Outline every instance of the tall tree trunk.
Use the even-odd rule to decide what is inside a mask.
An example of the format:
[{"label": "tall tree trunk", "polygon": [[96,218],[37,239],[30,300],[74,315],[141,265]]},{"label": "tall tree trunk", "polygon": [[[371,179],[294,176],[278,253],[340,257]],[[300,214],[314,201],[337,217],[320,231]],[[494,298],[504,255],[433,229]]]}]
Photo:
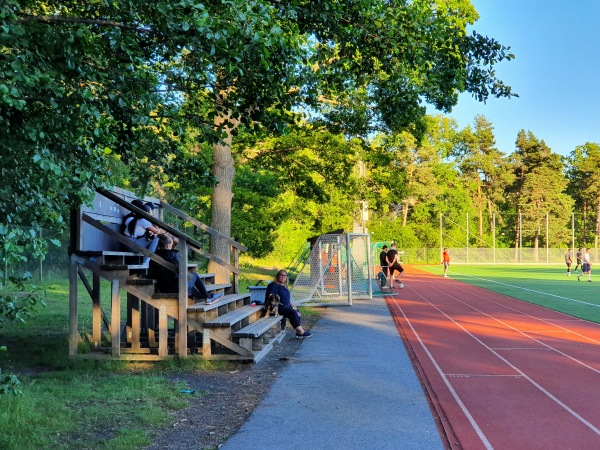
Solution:
[{"label": "tall tree trunk", "polygon": [[[232,133],[238,123],[228,115],[222,113],[216,115],[214,122],[216,128],[222,127],[226,135],[222,141],[213,145],[214,158],[212,169],[212,174],[217,180],[217,184],[213,191],[211,201],[211,227],[227,237],[231,237],[231,214],[233,193],[232,189],[235,172],[235,167],[231,149],[232,143]],[[227,262],[231,262],[231,245],[218,238],[211,237],[210,247],[212,254]],[[229,283],[231,275],[229,269],[209,260],[208,271],[215,274],[215,283]],[[222,94],[218,99],[219,106],[223,105],[227,94]]]},{"label": "tall tree trunk", "polygon": [[494,225],[494,215],[493,204],[490,198],[488,198],[487,201],[488,216],[489,226],[490,231],[492,234],[495,233]]}]

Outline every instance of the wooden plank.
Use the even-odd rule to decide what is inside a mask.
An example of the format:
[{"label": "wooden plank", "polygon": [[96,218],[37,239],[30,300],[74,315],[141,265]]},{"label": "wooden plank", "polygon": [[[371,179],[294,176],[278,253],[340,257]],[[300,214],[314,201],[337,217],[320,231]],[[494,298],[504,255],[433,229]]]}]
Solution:
[{"label": "wooden plank", "polygon": [[283,316],[271,316],[262,318],[239,330],[233,333],[233,336],[239,338],[257,338],[266,332],[272,327],[283,319]]},{"label": "wooden plank", "polygon": [[188,292],[187,286],[188,282],[188,247],[187,242],[184,240],[179,242],[178,246],[181,260],[178,269],[178,274],[179,278],[178,283],[179,294],[178,301],[178,306],[176,336],[176,343],[177,353],[183,357],[187,355],[187,320]]},{"label": "wooden plank", "polygon": [[230,244],[235,248],[239,249],[244,252],[246,252],[247,248],[233,239],[202,223],[192,217],[173,207],[165,202],[161,201],[160,206],[165,210],[181,218],[197,227],[201,229],[210,235],[218,238]]},{"label": "wooden plank", "polygon": [[[210,334],[211,339],[212,339],[236,353],[240,355],[250,356],[253,360],[253,355],[251,351],[244,348],[230,339],[229,331],[217,328],[210,330]],[[206,331],[209,331],[207,328]]]},{"label": "wooden plank", "polygon": [[225,314],[221,315],[210,321],[205,323],[204,326],[212,328],[221,327],[229,327],[252,315],[260,311],[263,308],[260,306],[253,306],[247,305],[243,307],[236,309]]},{"label": "wooden plank", "polygon": [[218,308],[221,306],[232,303],[245,298],[249,298],[251,296],[245,292],[240,294],[231,294],[225,295],[217,300],[216,302],[210,304],[200,303],[189,305],[187,309],[188,313],[192,313],[205,312]]},{"label": "wooden plank", "polygon": [[274,343],[282,341],[286,334],[285,331],[281,331],[278,335],[274,336],[276,337],[270,341],[267,345],[263,347],[261,351],[257,353],[254,353],[254,363],[258,363],[261,359],[269,353],[273,347]]},{"label": "wooden plank", "polygon": [[205,328],[202,332],[202,356],[207,359],[211,357],[211,331]]},{"label": "wooden plank", "polygon": [[112,354],[115,355],[120,355],[120,329],[121,313],[120,286],[119,279],[116,278],[111,281],[111,332]]},{"label": "wooden plank", "polygon": [[168,318],[165,305],[161,305],[159,309],[159,341],[158,352],[159,356],[164,357],[168,356]]}]

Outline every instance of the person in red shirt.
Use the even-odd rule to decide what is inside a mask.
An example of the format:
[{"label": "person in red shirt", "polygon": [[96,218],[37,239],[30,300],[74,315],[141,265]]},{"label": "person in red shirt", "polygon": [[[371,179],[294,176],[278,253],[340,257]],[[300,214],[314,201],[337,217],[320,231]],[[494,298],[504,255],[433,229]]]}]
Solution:
[{"label": "person in red shirt", "polygon": [[442,263],[444,267],[444,277],[448,278],[447,271],[448,273],[448,268],[450,264],[450,259],[449,250],[448,248],[444,248],[443,253]]}]

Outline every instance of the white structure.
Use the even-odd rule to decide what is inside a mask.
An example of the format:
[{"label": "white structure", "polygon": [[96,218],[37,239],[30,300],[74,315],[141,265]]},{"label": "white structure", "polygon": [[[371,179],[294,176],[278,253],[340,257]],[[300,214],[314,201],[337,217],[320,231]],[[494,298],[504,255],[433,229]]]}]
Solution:
[{"label": "white structure", "polygon": [[315,306],[352,305],[353,299],[372,299],[371,277],[372,267],[369,249],[370,245],[370,235],[361,233],[348,233],[346,234],[326,234],[318,237],[309,255],[302,264],[291,289],[291,294],[295,303]]}]

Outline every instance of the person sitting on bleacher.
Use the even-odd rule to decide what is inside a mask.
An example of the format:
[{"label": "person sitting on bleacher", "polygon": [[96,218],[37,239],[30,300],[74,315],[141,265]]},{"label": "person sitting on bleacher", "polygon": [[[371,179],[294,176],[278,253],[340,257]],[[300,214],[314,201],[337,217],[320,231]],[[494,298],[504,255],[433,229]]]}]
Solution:
[{"label": "person sitting on bleacher", "polygon": [[275,280],[268,285],[265,294],[265,305],[268,302],[269,296],[273,294],[279,296],[279,301],[278,312],[288,320],[296,332],[296,339],[301,339],[311,337],[312,333],[304,330],[301,324],[301,318],[296,306],[291,298],[291,294],[287,286],[288,282],[288,273],[284,270],[278,270]]},{"label": "person sitting on bleacher", "polygon": [[[179,290],[179,278],[178,273],[174,272],[155,261],[151,260],[149,265],[148,278],[157,280],[156,287],[157,291],[163,293],[177,293]],[[221,293],[208,294],[207,290],[197,272],[193,271],[188,271],[188,297],[195,299],[204,300],[208,304],[213,303],[225,294]],[[156,254],[167,261],[179,266],[179,255],[178,251],[173,249],[173,240],[171,236],[164,234],[157,239],[158,243]]]},{"label": "person sitting on bleacher", "polygon": [[[133,212],[124,217],[122,226],[123,234],[128,237],[139,246],[146,248],[153,252],[157,251],[158,239],[156,239],[156,235],[160,233],[160,229],[152,224],[150,221]],[[143,210],[148,213],[152,213],[152,209],[141,201],[136,199],[131,202],[133,206],[135,206]],[[149,257],[145,257],[143,261],[146,265],[150,259]]]}]

